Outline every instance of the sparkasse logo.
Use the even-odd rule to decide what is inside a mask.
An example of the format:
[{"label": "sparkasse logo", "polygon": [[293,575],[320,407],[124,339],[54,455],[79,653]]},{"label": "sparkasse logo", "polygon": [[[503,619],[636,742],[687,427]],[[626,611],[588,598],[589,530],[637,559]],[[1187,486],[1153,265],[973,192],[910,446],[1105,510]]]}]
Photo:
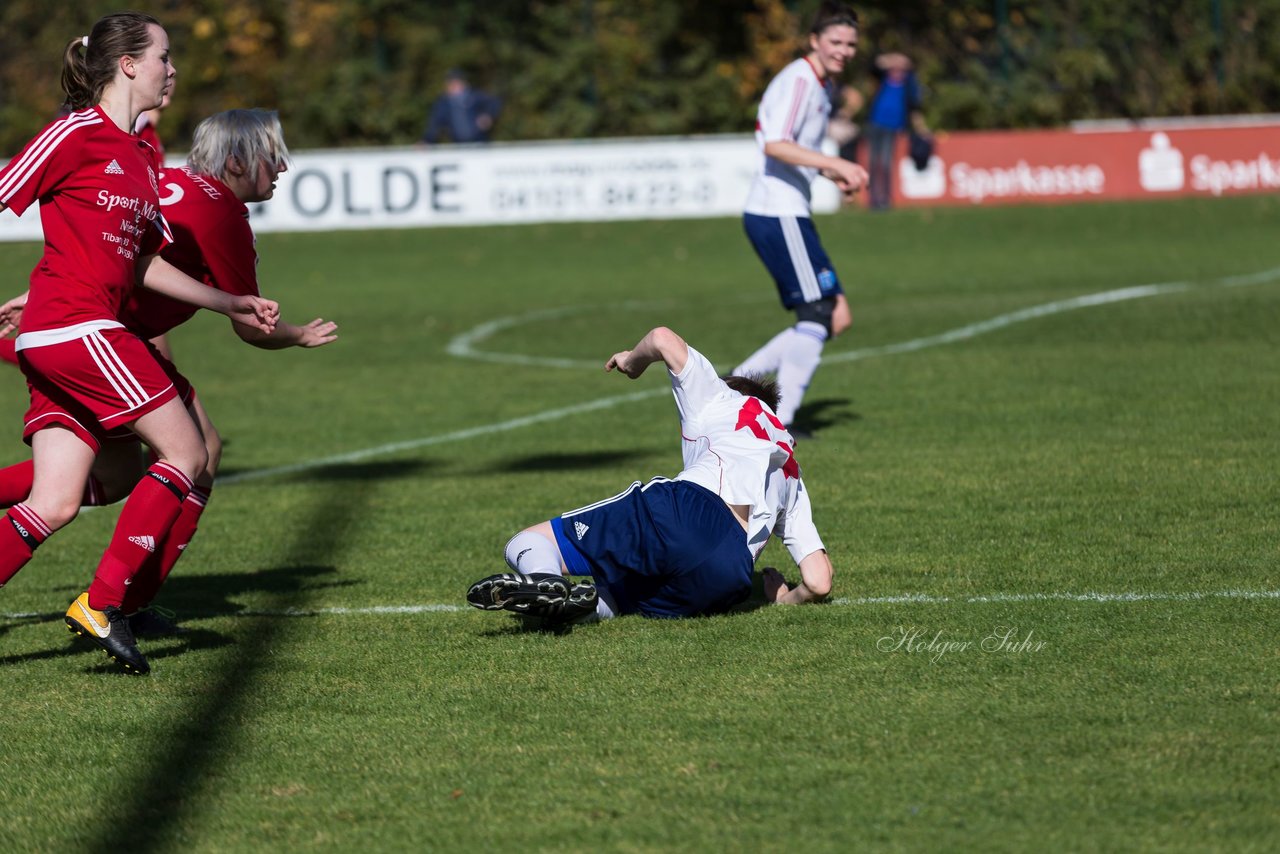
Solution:
[{"label": "sparkasse logo", "polygon": [[1193,157],[1190,162],[1193,190],[1206,190],[1216,197],[1229,190],[1242,191],[1276,189],[1280,188],[1280,159],[1274,159],[1266,152],[1260,152],[1255,158],[1248,160],[1216,160],[1208,155],[1200,154]]}]

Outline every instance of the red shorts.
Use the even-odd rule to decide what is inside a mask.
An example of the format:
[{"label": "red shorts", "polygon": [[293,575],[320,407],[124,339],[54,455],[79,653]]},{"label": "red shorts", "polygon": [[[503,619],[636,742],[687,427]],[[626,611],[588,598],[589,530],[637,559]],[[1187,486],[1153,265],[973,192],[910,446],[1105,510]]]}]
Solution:
[{"label": "red shorts", "polygon": [[27,378],[32,403],[25,417],[23,439],[29,443],[33,434],[52,425],[64,426],[97,452],[107,435],[178,397],[173,381],[147,343],[122,327],[91,330],[80,337],[41,346],[25,346],[19,353],[20,363]]},{"label": "red shorts", "polygon": [[190,382],[176,367],[172,361],[167,358],[149,341],[145,341],[146,346],[165,372],[174,386],[178,398],[188,409],[196,396],[193,387]]},{"label": "red shorts", "polygon": [[[186,408],[190,408],[196,396],[194,388],[186,377],[180,373],[172,361],[167,358],[149,340],[144,342],[149,350],[173,383],[177,397]],[[104,436],[105,440],[112,442],[137,442],[141,439],[127,426],[121,426],[111,430]],[[4,353],[0,352],[1,359]]]}]

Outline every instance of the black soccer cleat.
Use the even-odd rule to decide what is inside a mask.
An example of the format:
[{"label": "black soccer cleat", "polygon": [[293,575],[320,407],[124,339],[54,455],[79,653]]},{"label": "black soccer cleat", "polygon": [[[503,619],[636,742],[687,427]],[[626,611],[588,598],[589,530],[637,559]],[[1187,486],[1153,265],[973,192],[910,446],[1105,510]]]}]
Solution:
[{"label": "black soccer cleat", "polygon": [[579,583],[572,586],[565,601],[559,608],[558,613],[548,615],[560,621],[571,622],[596,615],[599,598],[596,586],[590,583]]},{"label": "black soccer cleat", "polygon": [[109,606],[100,611],[90,607],[87,592],[80,595],[71,605],[66,613],[65,620],[69,630],[78,635],[89,639],[103,647],[109,657],[121,664],[127,672],[138,674],[149,674],[149,665],[137,647],[127,618],[119,608]]},{"label": "black soccer cleat", "polygon": [[505,573],[490,576],[470,586],[467,595],[468,604],[483,610],[507,610],[522,614],[551,615],[553,610],[561,608],[570,596],[571,586],[563,576],[546,574],[525,575],[518,573]]},{"label": "black soccer cleat", "polygon": [[167,637],[185,634],[187,630],[178,624],[174,619],[175,615],[173,611],[153,605],[141,609],[127,617],[129,627],[135,638],[142,637]]}]

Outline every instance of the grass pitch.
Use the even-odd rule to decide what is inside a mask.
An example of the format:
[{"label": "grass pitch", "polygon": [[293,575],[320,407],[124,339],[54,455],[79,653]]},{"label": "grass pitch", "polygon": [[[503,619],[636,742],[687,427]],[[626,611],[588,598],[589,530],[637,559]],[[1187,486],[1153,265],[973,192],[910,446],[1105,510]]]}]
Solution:
[{"label": "grass pitch", "polygon": [[[604,360],[658,323],[670,325],[725,369],[788,322],[735,220],[261,236],[261,280],[295,323],[320,315],[340,322],[340,342],[316,351],[259,352],[236,342],[220,318],[200,317],[174,336],[179,359],[227,440],[223,474],[199,534],[160,598],[191,630],[183,639],[142,643],[155,672],[131,679],[65,633],[60,614],[87,582],[114,524],[115,510],[93,510],[53,538],[0,594],[0,850],[757,850],[1267,850],[1280,835],[1277,665],[1280,364],[1280,197],[1147,204],[843,214],[818,223],[854,306],[855,330],[829,346],[801,417],[819,436],[797,450],[837,572],[834,604],[673,623],[628,618],[558,636],[519,632],[512,619],[463,609],[466,584],[501,567],[501,547],[512,531],[679,467],[675,416],[660,370],[633,382],[601,371]],[[26,399],[14,372],[0,404],[12,436],[0,464],[25,457],[17,434]],[[38,249],[4,244],[0,257],[18,291]],[[776,544],[761,561],[790,567]]]}]

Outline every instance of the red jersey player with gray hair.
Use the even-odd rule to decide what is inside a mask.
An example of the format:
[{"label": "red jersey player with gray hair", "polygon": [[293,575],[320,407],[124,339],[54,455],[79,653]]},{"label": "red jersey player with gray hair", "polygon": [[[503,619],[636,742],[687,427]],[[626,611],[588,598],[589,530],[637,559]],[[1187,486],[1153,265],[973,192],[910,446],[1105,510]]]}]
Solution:
[{"label": "red jersey player with gray hair", "polygon": [[195,479],[207,463],[207,451],[170,378],[142,340],[124,328],[117,315],[136,284],[227,315],[270,332],[278,314],[276,303],[254,296],[234,297],[196,282],[156,254],[166,240],[153,152],[131,133],[139,112],[159,106],[176,72],[170,60],[168,36],[154,17],[128,11],[100,18],[88,36],[70,41],[64,54],[63,87],[73,112],[43,131],[0,171],[0,206],[21,212],[38,200],[45,239],[44,255],[34,271],[17,347],[32,398],[23,433],[33,452],[33,485],[28,499],[10,508],[0,523],[0,585],[6,582],[29,561],[45,538],[75,518],[95,456],[107,431],[127,426],[152,448],[158,458],[130,494],[88,591],[74,601],[66,619],[71,630],[95,640],[132,673],[149,671],[120,608],[132,577],[170,530]]},{"label": "red jersey player with gray hair", "polygon": [[[197,125],[187,166],[165,172],[161,186],[161,201],[174,241],[162,251],[162,257],[191,276],[230,295],[258,295],[257,255],[246,203],[264,202],[273,196],[278,176],[287,169],[288,153],[279,119],[275,111],[235,109],[211,116]],[[171,376],[205,438],[209,462],[197,478],[171,533],[136,576],[124,604],[125,614],[135,614],[149,604],[190,542],[212,489],[222,450],[221,438],[188,380],[180,374],[169,359],[156,354]],[[121,317],[126,326],[142,337],[153,340],[194,316],[196,308],[158,293],[139,290],[134,295]],[[315,348],[336,340],[336,324],[317,318],[302,326],[279,321],[270,334],[232,319],[234,330],[241,339],[262,349]]]},{"label": "red jersey player with gray hair", "polygon": [[[161,250],[164,259],[192,277],[227,294],[256,296],[259,292],[255,240],[246,203],[264,202],[273,196],[277,177],[287,169],[288,153],[279,119],[275,111],[236,109],[210,116],[196,127],[187,166],[166,171],[160,180],[161,204],[174,241]],[[222,452],[222,440],[191,384],[164,353],[154,352],[203,435],[209,460],[185,500],[176,523],[133,578],[122,606],[134,635],[171,633],[177,629],[167,618],[146,609],[191,540],[210,496]],[[119,500],[142,475],[142,457],[136,435],[105,443],[95,465],[86,504],[105,504]],[[149,290],[134,291],[119,318],[127,328],[144,339],[157,339],[193,316],[197,308]],[[234,331],[246,342],[265,349],[292,347],[315,348],[336,340],[336,324],[318,318],[300,326],[280,321],[270,334],[233,320]],[[0,507],[22,499],[30,487],[31,463],[22,463],[0,470]],[[22,311],[22,296],[0,307],[0,324],[14,324]]]}]

